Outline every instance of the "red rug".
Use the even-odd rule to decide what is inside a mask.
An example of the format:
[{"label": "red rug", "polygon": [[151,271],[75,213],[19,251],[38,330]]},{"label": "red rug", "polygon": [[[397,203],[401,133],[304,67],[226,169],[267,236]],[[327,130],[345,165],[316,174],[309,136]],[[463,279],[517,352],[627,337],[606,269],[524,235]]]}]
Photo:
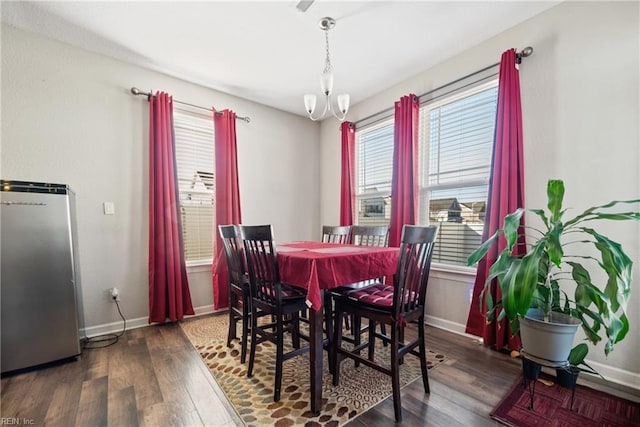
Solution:
[{"label": "red rug", "polygon": [[530,404],[530,394],[528,388],[524,387],[522,376],[515,382],[511,389],[495,409],[490,413],[490,417],[505,425],[516,427],[543,426],[578,426],[582,427],[595,426],[640,426],[640,404],[580,385],[576,386],[572,411],[570,410],[571,390],[555,385],[555,377],[541,373],[540,378],[548,381],[550,385],[546,385],[540,381],[536,382],[533,404],[533,410],[528,409]]}]

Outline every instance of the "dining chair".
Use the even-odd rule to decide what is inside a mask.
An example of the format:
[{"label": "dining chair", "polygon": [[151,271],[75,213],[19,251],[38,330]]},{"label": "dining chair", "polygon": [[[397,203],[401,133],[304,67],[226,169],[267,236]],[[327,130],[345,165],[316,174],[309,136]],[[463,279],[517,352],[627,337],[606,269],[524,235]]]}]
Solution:
[{"label": "dining chair", "polygon": [[[406,225],[403,228],[398,261],[393,286],[379,284],[346,292],[341,295],[334,295],[336,321],[335,325],[341,325],[343,319],[346,314],[352,314],[370,320],[369,341],[351,349],[342,346],[342,327],[335,326],[332,351],[333,365],[333,384],[338,387],[340,376],[340,363],[344,357],[350,358],[381,372],[391,376],[395,417],[398,422],[402,420],[402,414],[400,394],[399,369],[404,356],[410,354],[418,357],[420,361],[423,385],[426,394],[430,392],[428,377],[425,338],[425,299],[434,244],[437,233],[437,227],[426,227]],[[374,359],[375,338],[389,341],[390,365],[382,365]],[[407,322],[417,321],[418,327],[417,337],[409,342],[404,341],[403,329]],[[373,322],[389,325],[390,337],[375,332]],[[360,351],[368,346],[368,357],[361,356]]]},{"label": "dining chair", "polygon": [[[367,246],[377,246],[388,247],[389,226],[385,225],[381,226],[375,226],[353,225],[351,228],[351,244]],[[385,278],[379,278],[346,285],[336,289],[335,292],[341,293],[356,288],[360,288],[377,283],[378,280],[383,282]],[[353,327],[353,331],[360,330],[360,334],[366,331],[368,327],[361,328],[360,321],[356,316],[350,316]],[[357,345],[360,343],[360,336],[354,332],[353,338],[343,337],[347,342],[351,342]],[[345,317],[345,326],[347,330],[351,329],[349,323],[349,318]],[[383,323],[380,327],[383,335],[386,331]]]},{"label": "dining chair", "polygon": [[330,226],[324,225],[322,228],[322,242],[329,243],[333,243],[346,244],[350,243],[351,230],[351,226]]},{"label": "dining chair", "polygon": [[[281,283],[279,273],[276,249],[273,239],[272,227],[268,224],[258,226],[240,226],[240,231],[243,242],[249,277],[251,302],[251,337],[249,363],[247,376],[252,378],[257,345],[268,341],[276,345],[276,367],[274,391],[273,397],[276,402],[280,400],[283,368],[283,362],[309,351],[309,346],[300,347],[299,313],[307,308],[305,290]],[[291,333],[293,350],[284,352],[284,337],[286,333]],[[267,315],[271,315],[271,322],[257,324],[258,310]]]},{"label": "dining chair", "polygon": [[220,225],[218,229],[223,244],[228,272],[229,294],[229,324],[227,342],[227,347],[230,347],[232,339],[237,339],[237,323],[242,322],[241,343],[241,364],[246,362],[247,344],[250,322],[250,299],[249,282],[246,273],[244,257],[239,232],[238,226],[234,225]]},{"label": "dining chair", "polygon": [[383,226],[371,226],[353,225],[351,228],[351,243],[357,245],[376,246],[387,247],[388,245],[389,227],[385,225]]}]

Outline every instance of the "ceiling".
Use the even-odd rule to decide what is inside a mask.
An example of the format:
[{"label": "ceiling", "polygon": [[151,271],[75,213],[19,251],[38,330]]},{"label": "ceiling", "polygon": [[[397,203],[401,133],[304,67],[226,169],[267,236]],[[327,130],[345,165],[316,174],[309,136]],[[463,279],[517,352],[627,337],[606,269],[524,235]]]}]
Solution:
[{"label": "ceiling", "polygon": [[[305,115],[302,94],[309,93],[320,95],[319,76],[324,64],[324,34],[317,23],[326,15],[336,19],[336,27],[329,32],[330,52],[335,77],[334,94],[350,93],[352,105],[471,47],[559,3],[559,1],[329,1],[315,0],[305,13],[297,10],[298,0],[277,1],[121,2],[62,2],[2,1],[1,10],[3,23],[227,93],[296,114]],[[144,90],[170,88],[147,88],[144,82],[130,82]],[[521,49],[525,46],[503,46]]]}]

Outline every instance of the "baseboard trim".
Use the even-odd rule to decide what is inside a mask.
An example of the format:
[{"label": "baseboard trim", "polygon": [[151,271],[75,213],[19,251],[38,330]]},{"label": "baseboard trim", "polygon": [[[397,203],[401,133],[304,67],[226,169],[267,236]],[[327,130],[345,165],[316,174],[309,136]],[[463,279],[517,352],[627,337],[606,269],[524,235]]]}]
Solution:
[{"label": "baseboard trim", "polygon": [[637,391],[640,391],[640,374],[635,373],[610,366],[597,362],[587,360],[585,361],[606,379],[604,381],[600,378],[596,376],[590,376],[592,381],[605,383],[612,382]]},{"label": "baseboard trim", "polygon": [[[123,329],[123,322],[121,319],[120,321],[88,327],[80,330],[80,336],[88,338],[109,334],[120,333]],[[149,326],[148,317],[137,317],[139,318],[126,319],[126,330],[130,330],[139,328]],[[224,310],[215,310],[213,305],[208,305],[194,308],[195,315],[184,316],[185,318],[189,318],[213,313]]]}]

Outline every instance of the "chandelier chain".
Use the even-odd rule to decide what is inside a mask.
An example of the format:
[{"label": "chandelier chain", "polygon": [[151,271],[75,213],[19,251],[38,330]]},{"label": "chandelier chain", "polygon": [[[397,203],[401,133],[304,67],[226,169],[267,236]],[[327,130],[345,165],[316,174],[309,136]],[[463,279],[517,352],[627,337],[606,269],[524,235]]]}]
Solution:
[{"label": "chandelier chain", "polygon": [[325,64],[324,73],[330,72],[332,71],[332,67],[330,59],[329,44],[328,33],[328,29],[324,30],[325,34],[325,39],[326,53]]}]

